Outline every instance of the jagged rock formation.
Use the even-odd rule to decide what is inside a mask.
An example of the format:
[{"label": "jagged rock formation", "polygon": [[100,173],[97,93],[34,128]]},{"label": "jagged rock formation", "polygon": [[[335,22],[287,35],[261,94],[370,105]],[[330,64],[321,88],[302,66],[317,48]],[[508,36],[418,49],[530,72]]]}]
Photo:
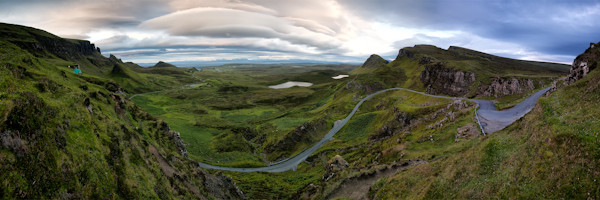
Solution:
[{"label": "jagged rock formation", "polygon": [[402,49],[400,49],[398,54],[396,58],[396,60],[400,60],[402,57],[407,56],[409,58],[413,58],[415,54],[412,52],[404,48]]},{"label": "jagged rock formation", "polygon": [[449,68],[446,68],[444,63],[439,62],[434,64],[426,66],[424,71],[422,71],[420,75],[420,79],[426,87],[426,92],[432,94],[444,94],[452,96],[462,96],[469,92],[469,88],[475,81],[475,73],[469,72],[465,72]]},{"label": "jagged rock formation", "polygon": [[518,94],[534,89],[535,87],[534,81],[530,79],[522,79],[503,77],[496,77],[498,78],[493,78],[492,82],[486,86],[481,86],[479,90],[477,91],[477,95],[498,97],[506,95]]},{"label": "jagged rock formation", "polygon": [[375,54],[372,54],[364,63],[361,67],[366,68],[374,68],[381,67],[389,63],[390,62]]},{"label": "jagged rock formation", "polygon": [[598,65],[598,61],[600,58],[600,42],[596,44],[591,43],[589,48],[582,54],[576,57],[572,64],[569,75],[564,83],[568,85],[571,84],[587,75],[590,71],[595,69]]},{"label": "jagged rock formation", "polygon": [[334,157],[327,162],[326,170],[325,173],[322,178],[323,181],[327,181],[334,177],[336,174],[345,169],[349,166],[349,163],[343,159],[344,158],[339,155],[335,155]]},{"label": "jagged rock formation", "polygon": [[0,34],[2,39],[4,39],[16,45],[34,55],[41,57],[48,57],[47,52],[66,60],[75,58],[80,59],[84,58],[85,56],[98,55],[100,54],[99,49],[93,44],[88,41],[83,40],[65,39],[59,37],[42,30],[16,25],[1,23]]},{"label": "jagged rock formation", "polygon": [[463,139],[468,139],[480,136],[479,129],[474,123],[469,123],[465,125],[465,126],[457,128],[457,132],[455,136],[455,142],[459,142],[460,141]]},{"label": "jagged rock formation", "polygon": [[414,118],[415,117],[410,114],[402,111],[396,107],[393,108],[394,112],[394,119],[384,124],[378,131],[373,134],[369,136],[369,140],[373,142],[388,138],[404,130],[409,128],[411,122]]}]

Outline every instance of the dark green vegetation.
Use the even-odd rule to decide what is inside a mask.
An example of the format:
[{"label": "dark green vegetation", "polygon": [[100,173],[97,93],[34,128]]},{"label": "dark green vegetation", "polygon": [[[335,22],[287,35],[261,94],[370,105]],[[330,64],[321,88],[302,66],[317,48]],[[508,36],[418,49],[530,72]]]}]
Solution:
[{"label": "dark green vegetation", "polygon": [[[323,118],[324,107],[335,91],[343,87],[344,80],[335,80],[330,77],[345,74],[354,67],[343,65],[300,65],[290,66],[268,65],[264,66],[248,65],[231,65],[226,66],[207,68],[193,74],[200,81],[191,88],[137,96],[132,100],[146,110],[171,124],[174,129],[181,132],[182,137],[188,146],[190,157],[196,160],[214,164],[229,166],[265,166],[265,158],[271,161],[281,159],[296,153],[317,141],[333,124],[334,118]],[[295,87],[277,90],[266,87],[288,81],[302,81],[315,83],[311,88]],[[304,124],[305,130],[297,129]],[[346,114],[340,111],[337,116]]]},{"label": "dark green vegetation", "polygon": [[[181,148],[179,136],[162,121],[156,119],[125,98],[121,93],[120,80],[112,77],[116,74],[128,75],[127,81],[143,84],[143,73],[136,73],[126,64],[102,57],[90,42],[62,39],[40,30],[12,25],[0,24],[0,138],[0,197],[4,199],[119,199],[240,198],[227,176],[210,174],[196,167],[196,163],[188,161]],[[77,63],[84,65],[84,75],[75,74],[66,65]],[[163,80],[179,83],[176,77],[170,77]],[[155,76],[159,81],[163,76]]]},{"label": "dark green vegetation", "polygon": [[[499,108],[506,108],[512,106],[534,91],[549,86],[557,77],[564,76],[569,72],[569,66],[560,64],[517,60],[495,56],[459,47],[451,47],[447,50],[429,45],[418,45],[413,47],[408,47],[401,49],[396,60],[386,64],[380,62],[380,67],[362,67],[352,72],[356,77],[355,85],[359,85],[362,90],[370,93],[377,90],[397,86],[435,94],[440,94],[452,96],[460,96],[472,98],[495,99]],[[365,64],[378,62],[369,62],[371,58]]]},{"label": "dark green vegetation", "polygon": [[[503,130],[479,139],[463,151],[449,157],[399,173],[383,182],[382,187],[373,192],[375,199],[398,198],[418,198],[437,199],[442,198],[461,199],[484,198],[489,197],[535,199],[598,199],[600,195],[599,183],[600,179],[600,111],[600,70],[591,70],[587,76],[565,87],[559,82],[559,89],[548,96],[540,99],[538,104],[530,114]],[[588,63],[591,69],[600,59],[600,50],[596,47],[588,49],[583,55],[578,57],[577,61]]]},{"label": "dark green vegetation", "polygon": [[[389,63],[375,55],[371,56],[364,65],[351,71],[349,78],[334,80],[329,77],[346,72],[325,71],[318,66],[309,67],[273,66],[229,66],[208,68],[194,74],[201,80],[197,87],[139,96],[133,99],[138,105],[172,124],[177,130],[181,130],[192,159],[216,165],[242,167],[260,166],[286,158],[299,152],[318,141],[331,127],[336,120],[345,117],[356,103],[367,94],[390,87],[404,87],[434,93],[424,85],[428,82],[421,75],[431,64],[442,63],[441,76],[450,75],[452,81],[446,84],[464,84],[453,80],[457,72],[464,74],[472,73],[476,80],[464,85],[464,92],[459,94],[492,99],[496,93],[485,94],[477,91],[494,84],[493,78],[503,77],[535,80],[532,87],[520,84],[508,94],[499,94],[499,105],[506,107],[535,90],[549,84],[569,70],[565,65],[514,60],[456,48],[445,50],[430,46],[417,46],[403,49],[404,55]],[[340,185],[353,177],[368,176],[377,169],[392,165],[400,165],[409,160],[431,161],[452,156],[468,149],[478,143],[479,129],[474,120],[473,104],[433,98],[402,91],[397,91],[379,95],[365,103],[352,120],[328,143],[298,167],[298,171],[278,174],[260,173],[239,173],[227,172],[250,198],[282,199],[302,197],[311,198],[326,198]],[[325,181],[327,161],[336,155],[340,155],[351,165]],[[315,83],[312,87],[297,87],[275,90],[266,87],[288,81],[303,81]],[[470,68],[447,67],[461,62],[472,64]],[[512,86],[498,81],[499,88]],[[537,70],[542,73],[533,74]]]},{"label": "dark green vegetation", "polygon": [[[294,155],[318,141],[338,119],[345,117],[359,100],[370,93],[390,87],[403,87],[435,94],[495,99],[499,107],[509,107],[533,91],[550,84],[569,70],[564,65],[513,60],[455,47],[445,50],[430,46],[418,46],[402,49],[397,59],[389,63],[374,54],[362,67],[339,65],[233,65],[205,68],[201,71],[178,68],[163,62],[148,68],[124,62],[113,56],[105,59],[90,42],[64,39],[37,29],[1,24],[0,29],[0,149],[0,194],[3,198],[152,199],[192,198],[209,199],[243,199],[235,185],[250,199],[319,199],[334,198],[411,199],[415,198],[444,199],[484,198],[488,197],[549,199],[572,198],[599,198],[599,135],[600,73],[595,68],[600,57],[598,48],[591,48],[578,58],[588,64],[582,80],[572,79],[572,85],[562,87],[562,80],[555,92],[543,98],[530,114],[504,130],[482,137],[475,121],[472,103],[435,98],[404,91],[382,93],[365,102],[356,114],[338,134],[293,171],[281,173],[239,173],[200,169],[186,157],[211,164],[237,167],[262,166]],[[289,81],[312,82],[314,86],[272,90],[267,87]],[[362,181],[383,174],[383,168],[406,168],[373,182]],[[363,196],[346,196],[335,193],[342,188],[358,191]],[[82,64],[84,75],[75,75],[66,65]],[[129,100],[122,94],[153,92]],[[350,73],[350,78],[335,80],[330,77]],[[180,132],[185,148],[175,131]]]}]

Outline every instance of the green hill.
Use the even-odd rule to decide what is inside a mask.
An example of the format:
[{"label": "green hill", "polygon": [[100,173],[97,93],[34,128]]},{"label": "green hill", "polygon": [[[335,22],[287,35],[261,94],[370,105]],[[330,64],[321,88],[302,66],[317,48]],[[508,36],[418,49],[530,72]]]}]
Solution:
[{"label": "green hill", "polygon": [[176,66],[169,63],[163,62],[164,61],[160,61],[153,66],[153,67],[160,68],[176,68]]},{"label": "green hill", "polygon": [[[78,47],[94,47],[87,42],[62,39],[40,30],[14,25],[0,24],[1,36],[0,43],[0,92],[0,196],[4,199],[219,199],[236,199],[244,197],[226,176],[213,174],[198,168],[196,163],[186,159],[187,152],[177,132],[171,130],[165,122],[158,120],[141,109],[123,95],[119,83],[134,79],[143,83],[148,79],[121,64],[103,57],[94,48],[82,49]],[[75,74],[65,65],[76,63],[84,65],[84,75]]]},{"label": "green hill", "polygon": [[600,195],[600,170],[600,112],[596,112],[600,104],[600,71],[593,68],[600,60],[599,44],[594,44],[584,53],[576,58],[569,77],[576,77],[575,72],[581,67],[580,63],[590,63],[586,75],[573,79],[571,85],[565,86],[560,82],[556,91],[540,99],[538,105],[525,117],[501,131],[480,139],[471,146],[455,154],[424,165],[418,166],[381,180],[373,186],[371,194],[374,199],[400,198],[411,199],[476,199],[492,197],[534,199],[598,199]]},{"label": "green hill", "polygon": [[566,75],[569,71],[568,65],[551,63],[518,60],[500,57],[460,47],[451,47],[447,50],[429,45],[418,45],[401,49],[396,59],[388,64],[375,68],[362,67],[354,70],[352,74],[356,76],[351,84],[354,88],[367,93],[373,92],[380,88],[403,87],[434,94],[442,94],[452,96],[460,96],[473,98],[498,99],[498,107],[503,108],[510,107],[533,91],[551,85],[558,77]]}]

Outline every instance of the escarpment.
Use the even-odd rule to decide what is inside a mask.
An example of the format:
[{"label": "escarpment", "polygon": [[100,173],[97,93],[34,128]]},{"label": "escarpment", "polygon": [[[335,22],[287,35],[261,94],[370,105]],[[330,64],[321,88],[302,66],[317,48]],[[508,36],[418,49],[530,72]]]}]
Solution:
[{"label": "escarpment", "polygon": [[481,86],[478,90],[477,93],[478,96],[486,96],[501,97],[499,96],[518,94],[534,89],[535,87],[534,81],[531,79],[520,79],[512,77],[495,77],[497,78],[492,78],[492,82],[488,85]]},{"label": "escarpment", "polygon": [[426,87],[426,92],[432,94],[444,94],[452,96],[462,96],[469,92],[469,87],[476,81],[475,73],[469,72],[465,72],[449,68],[446,68],[444,63],[439,62],[434,64],[426,66],[424,71],[422,71],[420,75],[420,79]]},{"label": "escarpment", "polygon": [[42,30],[10,24],[1,24],[0,31],[1,37],[34,55],[40,57],[49,57],[49,53],[58,56],[58,57],[67,60],[74,59],[82,59],[86,56],[96,55],[100,55],[100,49],[88,41],[71,39],[64,39],[49,33]]},{"label": "escarpment", "polygon": [[589,48],[582,54],[576,57],[571,66],[569,74],[564,84],[571,84],[580,79],[586,76],[590,71],[595,69],[598,65],[598,61],[600,58],[600,42],[595,44],[591,43]]}]

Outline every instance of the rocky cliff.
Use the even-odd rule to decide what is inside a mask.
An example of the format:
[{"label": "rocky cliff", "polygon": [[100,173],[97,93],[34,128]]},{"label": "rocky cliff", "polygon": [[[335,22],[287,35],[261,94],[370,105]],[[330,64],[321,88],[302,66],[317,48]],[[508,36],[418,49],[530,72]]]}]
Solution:
[{"label": "rocky cliff", "polygon": [[427,65],[424,70],[420,73],[420,79],[426,87],[426,92],[432,94],[444,94],[452,96],[462,96],[469,92],[469,88],[475,81],[475,73],[469,72],[465,72],[445,67],[445,63],[438,62],[438,63]]},{"label": "rocky cliff", "polygon": [[564,84],[571,84],[587,75],[590,71],[595,69],[598,65],[598,61],[600,58],[600,42],[596,44],[591,43],[589,48],[582,54],[576,57],[572,64],[569,75],[566,80]]},{"label": "rocky cliff", "polygon": [[535,87],[534,81],[532,79],[522,78],[520,79],[512,77],[498,77],[492,78],[491,84],[481,86],[476,93],[477,96],[487,96],[500,97],[505,95],[509,95],[518,94],[534,89]]},{"label": "rocky cliff", "polygon": [[48,53],[58,56],[58,57],[66,60],[77,59],[81,59],[88,56],[100,54],[100,49],[95,47],[95,45],[86,40],[64,39],[42,30],[17,25],[5,24],[0,24],[0,32],[1,38],[14,44],[34,55],[40,57],[49,57]]}]

